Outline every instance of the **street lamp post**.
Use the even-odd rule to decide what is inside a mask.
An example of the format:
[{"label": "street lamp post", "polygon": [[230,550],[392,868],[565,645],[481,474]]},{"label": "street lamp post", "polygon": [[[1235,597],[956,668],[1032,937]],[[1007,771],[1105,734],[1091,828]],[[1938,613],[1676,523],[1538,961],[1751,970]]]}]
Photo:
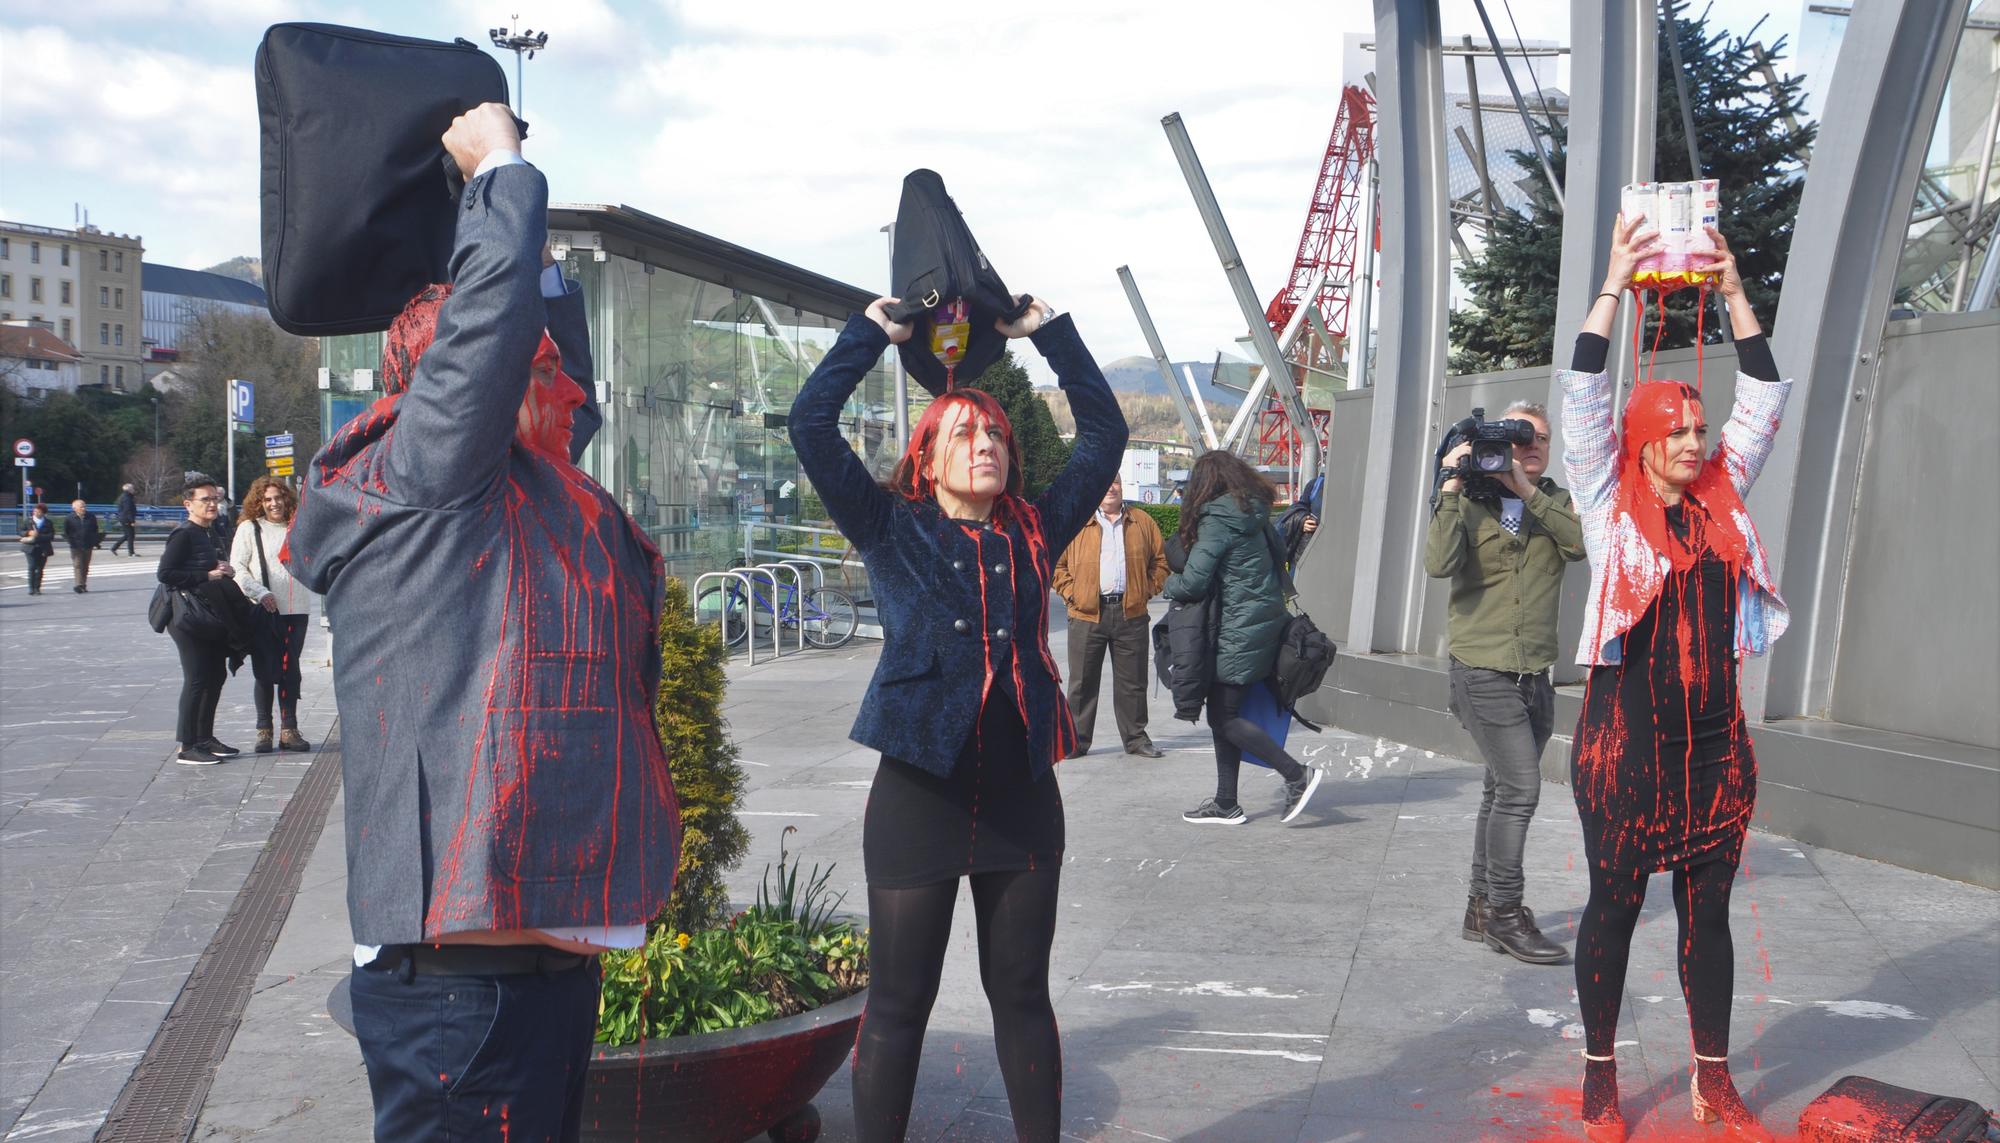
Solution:
[{"label": "street lamp post", "polygon": [[[508,28],[497,27],[489,29],[490,40],[496,48],[513,51],[517,58],[517,78],[515,88],[515,113],[518,118],[524,118],[524,79],[523,60],[534,56],[537,51],[545,50],[548,39],[548,32],[535,33],[532,29],[525,29],[515,32]],[[518,20],[518,13],[510,15],[510,20]]]}]

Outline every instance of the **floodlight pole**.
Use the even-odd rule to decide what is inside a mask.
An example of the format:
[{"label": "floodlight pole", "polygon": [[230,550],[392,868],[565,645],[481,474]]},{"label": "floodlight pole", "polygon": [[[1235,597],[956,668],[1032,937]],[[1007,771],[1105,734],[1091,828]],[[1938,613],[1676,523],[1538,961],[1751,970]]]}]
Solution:
[{"label": "floodlight pole", "polygon": [[[493,45],[497,48],[514,52],[516,56],[517,70],[514,111],[517,118],[524,118],[524,59],[533,57],[536,52],[545,50],[548,39],[548,31],[536,33],[531,29],[522,29],[517,32],[511,27],[489,29],[489,36]],[[518,21],[518,13],[510,15],[510,21]]]}]

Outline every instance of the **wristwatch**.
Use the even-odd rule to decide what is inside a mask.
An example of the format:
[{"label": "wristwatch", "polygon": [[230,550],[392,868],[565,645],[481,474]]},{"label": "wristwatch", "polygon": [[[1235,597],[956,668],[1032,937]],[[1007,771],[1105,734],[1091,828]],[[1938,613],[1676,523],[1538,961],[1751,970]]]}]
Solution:
[{"label": "wristwatch", "polygon": [[1040,316],[1035,328],[1037,332],[1052,323],[1059,315],[1059,311],[1044,301],[1038,303]]}]

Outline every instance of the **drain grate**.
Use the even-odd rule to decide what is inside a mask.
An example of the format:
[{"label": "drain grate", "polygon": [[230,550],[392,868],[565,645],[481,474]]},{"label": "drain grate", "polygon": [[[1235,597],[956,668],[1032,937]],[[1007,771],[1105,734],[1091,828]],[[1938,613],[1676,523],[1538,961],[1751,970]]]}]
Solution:
[{"label": "drain grate", "polygon": [[216,1070],[227,1051],[260,973],[288,915],[305,866],[321,834],[339,781],[339,732],[336,724],[283,812],[225,918],[201,956],[96,1137],[97,1143],[185,1143],[192,1133]]}]

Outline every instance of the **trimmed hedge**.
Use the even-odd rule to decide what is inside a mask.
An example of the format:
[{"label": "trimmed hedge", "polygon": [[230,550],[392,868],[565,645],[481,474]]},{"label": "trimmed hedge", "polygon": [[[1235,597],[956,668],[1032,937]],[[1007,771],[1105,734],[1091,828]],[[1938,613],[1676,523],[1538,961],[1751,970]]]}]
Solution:
[{"label": "trimmed hedge", "polygon": [[1170,536],[1178,530],[1180,518],[1180,506],[1172,504],[1139,504],[1130,504],[1129,507],[1142,511],[1151,516],[1160,529],[1163,535]]}]

